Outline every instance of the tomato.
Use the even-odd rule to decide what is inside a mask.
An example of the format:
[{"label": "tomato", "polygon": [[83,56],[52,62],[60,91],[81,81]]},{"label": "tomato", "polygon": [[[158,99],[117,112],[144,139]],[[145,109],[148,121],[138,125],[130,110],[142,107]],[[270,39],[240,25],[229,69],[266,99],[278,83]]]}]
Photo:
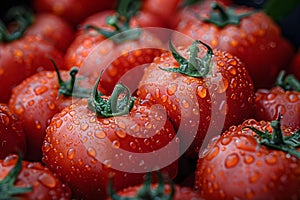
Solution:
[{"label": "tomato", "polygon": [[255,88],[270,88],[274,82],[280,70],[288,65],[294,54],[293,46],[282,36],[279,26],[269,17],[263,11],[257,11],[252,8],[248,8],[240,6],[230,7],[222,6],[216,3],[212,3],[210,11],[207,8],[211,1],[204,1],[204,3],[200,3],[196,10],[190,10],[190,17],[184,17],[187,19],[181,19],[176,29],[176,30],[193,38],[201,40],[210,45],[213,49],[216,48],[226,51],[239,58],[245,63],[254,83]]},{"label": "tomato", "polygon": [[300,195],[299,180],[300,155],[299,146],[299,131],[294,133],[291,128],[280,129],[280,119],[271,122],[261,121],[255,121],[253,118],[245,121],[240,125],[231,127],[220,136],[216,137],[211,140],[211,144],[204,153],[199,156],[197,168],[195,175],[195,186],[200,194],[206,199],[299,199]]},{"label": "tomato", "polygon": [[115,0],[106,1],[100,0],[67,0],[63,1],[49,0],[34,0],[33,2],[33,6],[36,12],[40,13],[45,12],[49,12],[59,16],[75,26],[78,24],[87,17],[96,12],[103,11],[101,10],[111,9],[115,7],[117,1]]},{"label": "tomato", "polygon": [[0,149],[0,159],[2,159],[8,155],[14,153],[22,152],[22,154],[26,154],[26,143],[25,134],[23,130],[22,126],[19,120],[16,115],[12,113],[7,104],[0,103],[0,144],[1,142]]},{"label": "tomato", "polygon": [[[114,11],[104,11],[93,15],[86,19],[82,24],[83,29],[78,31],[76,38],[70,46],[65,56],[65,62],[69,68],[73,66],[77,66],[80,67],[80,74],[87,76],[96,80],[99,74],[95,74],[95,71],[100,71],[104,69],[100,85],[104,94],[110,95],[115,85],[123,78],[122,82],[130,88],[135,89],[137,84],[141,77],[143,72],[143,65],[147,64],[151,62],[164,51],[160,40],[148,31],[138,29],[130,28],[131,16],[121,16]],[[107,22],[108,17],[117,21],[110,25]],[[137,18],[132,23],[138,24]],[[109,59],[112,63],[107,63]],[[127,72],[127,75],[124,79],[124,76]],[[127,20],[123,21],[123,17]],[[135,79],[130,78],[135,76]]]},{"label": "tomato", "polygon": [[26,30],[25,35],[33,35],[38,36],[44,39],[51,44],[55,46],[55,47],[63,52],[67,51],[66,50],[73,40],[74,36],[74,31],[72,26],[62,19],[55,15],[48,13],[39,13],[41,14],[36,14],[33,16],[34,18],[33,24]]},{"label": "tomato", "polygon": [[[76,100],[76,97],[89,97],[91,89],[84,90],[77,85],[74,86],[75,77],[78,69],[74,68],[70,72],[63,70],[59,72],[60,80],[58,80],[58,76],[56,71],[42,71],[31,76],[26,79],[14,88],[9,103],[10,109],[17,115],[23,126],[26,136],[28,146],[26,160],[35,161],[40,161],[42,156],[42,142],[46,133],[46,128],[54,114],[60,112],[64,107],[69,106],[72,102]],[[81,84],[82,87],[92,88],[93,83],[88,84],[88,80],[82,80],[75,84]]]},{"label": "tomato", "polygon": [[[253,115],[253,106],[254,90],[252,81],[244,64],[237,58],[226,52],[217,50],[213,50],[208,46],[200,41],[194,41],[189,49],[184,46],[180,46],[176,48],[170,42],[170,52],[164,53],[145,69],[144,75],[138,87],[137,95],[142,99],[146,99],[155,103],[163,106],[175,127],[182,142],[182,152],[191,157],[196,157],[206,136],[207,132],[212,133],[226,129],[233,124],[237,124],[249,117]],[[209,133],[207,137],[211,137]]]},{"label": "tomato", "polygon": [[276,119],[279,113],[283,114],[283,118],[281,121],[282,125],[287,127],[300,128],[300,85],[299,81],[294,78],[293,75],[287,75],[286,77],[283,71],[278,78],[277,86],[275,86],[269,90],[267,89],[260,89],[256,91],[255,98],[255,119],[260,120],[270,121]]},{"label": "tomato", "polygon": [[51,58],[55,60],[59,66],[64,66],[63,53],[59,51],[52,45],[40,38],[35,36],[27,36],[23,38],[9,43],[0,43],[0,91],[1,89],[0,102],[7,103],[11,95],[11,91],[16,85],[20,84],[23,80],[39,71],[46,70],[53,70],[53,65],[49,58]]},{"label": "tomato", "polygon": [[109,196],[108,200],[115,199],[122,199],[126,198],[127,200],[142,199],[146,198],[149,199],[162,199],[183,200],[200,200],[202,199],[200,195],[195,192],[192,188],[186,187],[182,187],[178,185],[176,185],[170,181],[171,182],[166,184],[164,183],[164,179],[160,173],[158,175],[158,183],[151,183],[151,173],[147,173],[145,180],[143,184],[138,186],[132,186],[121,190],[117,192],[116,193],[113,189],[113,185],[112,181],[110,182],[109,187]]},{"label": "tomato", "polygon": [[149,102],[134,98],[129,95],[129,90],[124,85],[118,84],[110,97],[105,96],[97,92],[97,88],[98,80],[94,87],[91,98],[78,101],[67,107],[53,117],[50,124],[46,130],[46,135],[42,146],[43,154],[43,162],[67,184],[71,187],[73,193],[75,198],[92,199],[106,199],[109,176],[113,175],[115,182],[115,189],[119,190],[134,184],[141,184],[146,171],[153,170],[153,168],[162,168],[161,171],[166,173],[172,178],[176,177],[179,142],[172,125],[169,121],[166,115],[159,106],[152,106]]},{"label": "tomato", "polygon": [[57,199],[66,200],[71,199],[71,193],[70,189],[57,178],[49,169],[45,168],[42,164],[38,162],[34,162],[22,161],[21,158],[14,154],[15,155],[10,155],[0,160],[0,199],[39,199],[50,200]]}]

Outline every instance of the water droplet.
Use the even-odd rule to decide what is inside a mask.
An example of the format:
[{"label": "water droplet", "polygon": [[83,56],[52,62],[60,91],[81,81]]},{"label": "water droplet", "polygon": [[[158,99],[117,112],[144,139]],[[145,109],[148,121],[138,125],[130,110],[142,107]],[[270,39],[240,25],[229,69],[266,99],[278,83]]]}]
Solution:
[{"label": "water droplet", "polygon": [[162,95],[161,97],[161,101],[164,103],[168,100],[168,96],[166,95]]},{"label": "water droplet", "polygon": [[267,155],[269,156],[266,156],[265,160],[267,164],[273,165],[277,164],[277,160],[278,161],[276,157],[277,156],[271,155]]},{"label": "water droplet", "polygon": [[132,149],[136,149],[136,145],[135,142],[131,141],[133,142],[130,142],[129,144]]},{"label": "water droplet", "polygon": [[62,127],[61,126],[63,122],[62,120],[58,119],[55,124],[56,128]]},{"label": "water droplet", "polygon": [[54,188],[56,185],[56,181],[54,177],[47,173],[43,173],[38,177],[38,181],[43,185],[49,188]]},{"label": "water droplet", "polygon": [[125,138],[127,134],[126,133],[124,130],[120,129],[116,130],[116,132],[117,136],[121,138]]},{"label": "water droplet", "polygon": [[250,164],[254,162],[254,157],[250,155],[246,155],[244,158],[244,161],[246,164]]},{"label": "water droplet", "polygon": [[125,122],[121,121],[117,121],[119,122],[117,123],[118,127],[122,129],[126,129],[126,125]]},{"label": "water droplet", "polygon": [[222,93],[226,91],[228,87],[229,84],[227,79],[225,78],[221,79],[224,81],[222,82],[218,85],[218,90],[217,91],[218,93]]},{"label": "water droplet", "polygon": [[144,144],[148,146],[150,144],[150,140],[146,138],[145,140],[144,138]]},{"label": "water droplet", "polygon": [[48,104],[48,108],[51,110],[54,110],[56,106],[53,102],[49,102]]},{"label": "water droplet", "polygon": [[42,148],[44,153],[45,151],[46,153],[50,151],[51,149],[51,145],[48,141],[44,140],[46,141],[44,142]]},{"label": "water droplet", "polygon": [[104,160],[103,163],[107,168],[110,168],[111,166],[111,160]]},{"label": "water droplet", "polygon": [[237,72],[235,67],[231,66],[230,67],[229,65],[228,70],[232,75],[236,75],[236,71]]},{"label": "water droplet", "polygon": [[69,113],[72,117],[75,116],[76,112],[77,111],[71,110]]},{"label": "water droplet", "polygon": [[247,199],[253,199],[253,198],[255,194],[253,190],[249,188],[247,188],[245,192],[245,195]]},{"label": "water droplet", "polygon": [[249,181],[250,183],[254,183],[258,180],[260,176],[259,172],[255,172],[257,171],[253,172],[253,174],[251,174],[250,178],[249,176]]},{"label": "water droplet", "polygon": [[71,148],[71,150],[70,148],[67,152],[67,158],[71,160],[73,159],[75,154],[75,150]]},{"label": "water droplet", "polygon": [[293,102],[291,103],[298,101],[298,96],[294,94],[290,94],[289,96],[288,94],[288,101]]},{"label": "water droplet", "polygon": [[228,145],[231,141],[231,137],[224,137],[223,139],[222,137],[221,144],[226,145]]},{"label": "water droplet", "polygon": [[208,151],[210,152],[206,155],[206,159],[210,161],[211,160],[218,155],[219,151],[219,147],[217,146],[214,147],[210,150],[212,151]]},{"label": "water droplet", "polygon": [[88,129],[89,125],[86,123],[81,123],[80,125],[80,129],[84,131]]},{"label": "water droplet", "polygon": [[30,100],[28,103],[29,107],[30,106],[34,105],[35,101],[34,100]]},{"label": "water droplet", "polygon": [[37,129],[41,129],[42,127],[41,122],[37,120],[35,120],[35,125]]},{"label": "water droplet", "polygon": [[40,86],[36,87],[34,90],[34,91],[36,95],[40,95],[47,91],[48,89],[49,88],[43,85]]},{"label": "water droplet", "polygon": [[239,161],[239,156],[235,153],[231,153],[233,154],[228,155],[226,159],[225,160],[225,165],[227,168],[231,168],[236,166],[237,165]]},{"label": "water droplet", "polygon": [[206,88],[205,88],[202,86],[198,86],[197,89],[197,93],[199,97],[204,98],[206,97],[207,93]]},{"label": "water droplet", "polygon": [[173,84],[175,83],[172,84],[167,87],[167,93],[170,95],[174,95],[177,90],[177,84]]},{"label": "water droplet", "polygon": [[108,119],[104,119],[102,122],[104,123],[102,124],[108,125],[110,123]]},{"label": "water droplet", "polygon": [[112,147],[117,148],[121,147],[120,146],[120,142],[118,140],[114,140],[112,143]]},{"label": "water droplet", "polygon": [[96,152],[94,148],[92,147],[88,147],[87,152],[89,156],[94,157],[96,156]]},{"label": "water droplet", "polygon": [[274,100],[276,97],[276,95],[272,93],[271,93],[269,94],[268,94],[266,98],[268,99],[266,100]]},{"label": "water droplet", "polygon": [[95,137],[99,139],[102,139],[106,137],[106,133],[103,131],[98,131],[94,133]]},{"label": "water droplet", "polygon": [[188,107],[189,109],[189,103],[184,99],[182,102],[182,106],[187,109]]}]

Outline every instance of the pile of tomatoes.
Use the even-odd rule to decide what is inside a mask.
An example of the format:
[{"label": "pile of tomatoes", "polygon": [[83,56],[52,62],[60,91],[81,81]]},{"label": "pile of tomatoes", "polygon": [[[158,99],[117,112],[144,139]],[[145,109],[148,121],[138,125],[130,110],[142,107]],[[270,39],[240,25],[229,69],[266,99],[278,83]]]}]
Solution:
[{"label": "pile of tomatoes", "polygon": [[281,28],[268,12],[236,4],[230,0],[204,0],[200,1],[164,0],[70,0],[66,1],[48,0],[34,0],[22,5],[11,7],[1,14],[3,20],[0,24],[0,199],[182,199],[300,199],[300,52],[299,47],[283,36]]}]

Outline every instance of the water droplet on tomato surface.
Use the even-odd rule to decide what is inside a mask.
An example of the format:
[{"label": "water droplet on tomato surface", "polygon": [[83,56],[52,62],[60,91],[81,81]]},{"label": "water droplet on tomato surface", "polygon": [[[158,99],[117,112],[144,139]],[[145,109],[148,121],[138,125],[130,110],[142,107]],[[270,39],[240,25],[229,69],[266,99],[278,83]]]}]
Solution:
[{"label": "water droplet on tomato surface", "polygon": [[106,133],[103,131],[98,131],[94,133],[95,137],[99,139],[102,139],[106,137]]},{"label": "water droplet on tomato surface", "polygon": [[239,156],[235,153],[231,153],[233,154],[228,155],[225,160],[225,165],[227,168],[231,168],[236,166],[239,162]]},{"label": "water droplet on tomato surface", "polygon": [[54,177],[47,173],[43,173],[38,177],[38,181],[43,185],[49,188],[54,188],[56,185],[56,181]]},{"label": "water droplet on tomato surface", "polygon": [[167,93],[170,95],[174,95],[177,90],[177,84],[173,84],[175,83],[172,84],[167,87]]},{"label": "water droplet on tomato surface", "polygon": [[71,160],[73,159],[76,151],[74,150],[76,149],[72,149],[72,148],[68,150],[67,153],[67,158]]},{"label": "water droplet on tomato surface", "polygon": [[89,125],[86,123],[84,122],[80,124],[80,129],[84,131],[88,129]]},{"label": "water droplet on tomato surface", "polygon": [[40,95],[46,92],[47,90],[48,92],[48,87],[47,87],[43,85],[39,86],[38,85],[35,89],[34,87],[34,92],[36,95]]},{"label": "water droplet on tomato surface", "polygon": [[205,158],[207,160],[211,160],[218,155],[219,151],[219,147],[217,146],[214,147],[210,150],[212,151],[209,151]]},{"label": "water droplet on tomato surface", "polygon": [[200,98],[205,98],[207,94],[207,92],[206,88],[205,88],[202,86],[198,86],[197,89],[197,93]]},{"label": "water droplet on tomato surface", "polygon": [[260,175],[260,173],[256,171],[254,172],[250,175],[249,180],[250,183],[254,183],[259,179]]},{"label": "water droplet on tomato surface", "polygon": [[276,156],[272,155],[267,155],[265,158],[266,163],[270,165],[274,165],[277,164],[278,160],[277,160]]},{"label": "water droplet on tomato surface", "polygon": [[246,164],[250,164],[254,162],[254,157],[251,155],[245,155],[244,160],[244,161]]},{"label": "water droplet on tomato surface", "polygon": [[121,147],[120,146],[120,141],[118,140],[114,140],[112,143],[112,147],[117,148]]}]

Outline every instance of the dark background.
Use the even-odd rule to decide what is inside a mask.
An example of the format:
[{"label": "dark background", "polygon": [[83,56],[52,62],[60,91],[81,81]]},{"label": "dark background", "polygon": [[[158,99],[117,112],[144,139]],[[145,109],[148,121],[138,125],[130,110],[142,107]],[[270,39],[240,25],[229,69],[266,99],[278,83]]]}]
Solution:
[{"label": "dark background", "polygon": [[[296,48],[300,48],[300,2],[289,14],[289,15],[280,20],[276,21],[279,25],[281,28],[283,36],[289,40],[295,47]],[[29,7],[27,8],[30,8],[31,0],[1,0],[0,5],[0,15],[1,19],[5,21],[4,16],[5,12],[11,7],[15,5],[24,5]],[[233,0],[236,4],[249,6],[257,8],[262,8],[263,6],[267,1],[268,0]]]}]

